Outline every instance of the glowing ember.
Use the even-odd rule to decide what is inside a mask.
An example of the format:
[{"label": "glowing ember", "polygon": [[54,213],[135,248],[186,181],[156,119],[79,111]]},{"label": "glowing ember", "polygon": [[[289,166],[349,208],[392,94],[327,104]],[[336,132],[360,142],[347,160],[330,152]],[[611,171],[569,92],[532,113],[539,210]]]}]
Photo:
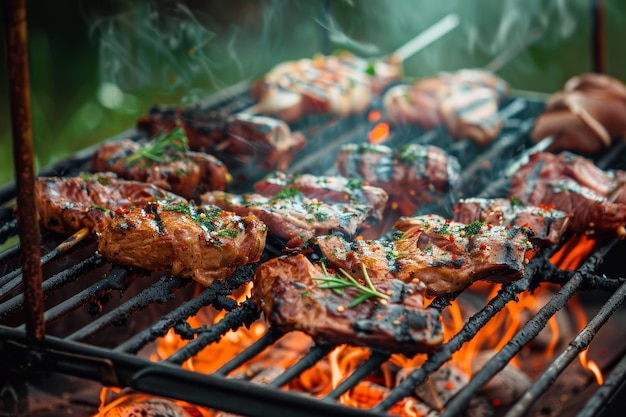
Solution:
[{"label": "glowing ember", "polygon": [[368,121],[373,123],[379,121],[382,117],[382,113],[378,110],[372,110],[368,115]]},{"label": "glowing ember", "polygon": [[381,123],[376,124],[368,134],[368,139],[371,144],[379,144],[386,141],[388,139],[390,130],[389,124],[384,122],[379,122]]}]

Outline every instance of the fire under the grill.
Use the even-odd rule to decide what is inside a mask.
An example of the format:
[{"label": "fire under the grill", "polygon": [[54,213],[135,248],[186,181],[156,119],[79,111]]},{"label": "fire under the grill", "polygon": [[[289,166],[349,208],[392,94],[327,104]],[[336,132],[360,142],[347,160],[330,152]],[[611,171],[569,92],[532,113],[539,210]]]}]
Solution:
[{"label": "fire under the grill", "polygon": [[[333,345],[292,342],[293,335],[262,327],[257,339],[238,353],[215,351],[233,331],[250,333],[259,319],[258,311],[242,290],[251,280],[258,264],[239,267],[230,279],[200,288],[191,280],[113,265],[97,255],[94,242],[88,238],[58,249],[65,237],[47,231],[42,234],[46,335],[41,345],[27,339],[24,321],[24,292],[19,265],[19,242],[0,253],[0,360],[3,369],[0,413],[20,415],[56,415],[71,408],[73,413],[94,414],[99,406],[101,387],[112,387],[176,400],[209,415],[231,413],[253,416],[284,415],[302,416],[423,415],[568,415],[591,416],[614,405],[608,401],[623,381],[626,348],[620,306],[626,294],[620,256],[624,250],[624,241],[612,240],[600,243],[589,253],[580,255],[580,266],[573,270],[562,270],[549,261],[560,249],[573,251],[572,241],[541,251],[527,263],[525,279],[493,288],[476,285],[460,293],[438,297],[428,307],[452,316],[458,313],[461,321],[438,350],[400,366],[390,352],[368,349],[350,372],[321,394],[304,390],[300,378],[312,369],[329,367],[330,357],[338,348]],[[502,104],[499,114],[505,119],[504,131],[492,145],[482,148],[469,141],[451,141],[444,129],[424,131],[416,127],[393,127],[384,143],[393,148],[407,143],[436,144],[458,158],[463,168],[460,184],[450,193],[450,201],[469,196],[496,197],[506,195],[508,177],[504,173],[524,162],[531,149],[528,136],[534,120],[544,107],[542,99],[519,95]],[[322,174],[332,172],[335,153],[342,144],[365,142],[376,123],[365,114],[338,119],[328,116],[309,116],[292,127],[307,134],[309,142],[305,151],[297,154],[288,172]],[[498,315],[528,295],[536,297],[517,327],[495,337],[503,338],[494,351],[476,352],[470,378],[457,368],[456,354],[481,338]],[[251,106],[247,85],[242,83],[203,104],[205,110],[224,116]],[[15,188],[9,184],[1,189],[0,240],[15,239],[17,229],[13,211]],[[90,149],[44,170],[40,174],[69,175],[83,171],[94,149]],[[625,168],[626,147],[622,141],[595,161],[603,168]],[[243,192],[266,172],[253,163],[233,173]],[[593,373],[574,360],[591,345],[587,358],[593,358],[605,375],[604,384],[598,385]],[[591,319],[583,328],[568,313],[572,298],[580,299]],[[364,392],[370,397],[368,408],[358,408],[344,398]],[[437,212],[449,213],[450,205],[421,207],[422,213]],[[397,383],[385,384],[384,372],[397,374]],[[131,130],[119,136],[143,140],[141,133]],[[278,368],[259,358],[280,358]],[[202,362],[221,364],[204,372]],[[269,247],[262,260],[277,256]],[[168,344],[168,338],[187,341]],[[294,356],[285,366],[284,356]]]}]

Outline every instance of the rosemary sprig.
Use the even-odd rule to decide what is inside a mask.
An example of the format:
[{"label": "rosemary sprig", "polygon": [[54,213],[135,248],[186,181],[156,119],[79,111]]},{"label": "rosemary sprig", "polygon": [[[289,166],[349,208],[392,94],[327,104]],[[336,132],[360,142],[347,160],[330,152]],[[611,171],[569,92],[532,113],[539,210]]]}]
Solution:
[{"label": "rosemary sprig", "polygon": [[164,157],[166,152],[169,150],[174,153],[188,151],[188,146],[186,136],[182,127],[178,126],[166,134],[159,133],[156,138],[151,144],[144,146],[136,153],[126,158],[126,162],[130,164],[135,163],[144,158],[159,162],[163,162]]},{"label": "rosemary sprig", "polygon": [[374,286],[368,274],[364,264],[361,264],[362,273],[366,282],[367,286],[362,285],[347,272],[343,269],[339,267],[339,273],[333,274],[329,274],[323,262],[321,265],[324,273],[324,277],[317,277],[312,279],[322,281],[319,288],[332,290],[338,294],[343,294],[343,288],[354,288],[358,290],[359,294],[353,301],[349,303],[347,307],[349,308],[353,307],[370,298],[375,297],[387,301],[389,296],[378,291]]}]

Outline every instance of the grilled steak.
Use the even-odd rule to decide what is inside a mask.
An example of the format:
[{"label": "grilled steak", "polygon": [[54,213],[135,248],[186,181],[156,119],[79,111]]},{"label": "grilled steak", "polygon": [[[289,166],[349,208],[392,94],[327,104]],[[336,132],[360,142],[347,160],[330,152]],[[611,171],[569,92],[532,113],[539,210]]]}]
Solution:
[{"label": "grilled steak", "polygon": [[327,276],[319,265],[311,263],[303,254],[275,258],[261,265],[253,278],[252,297],[272,326],[285,332],[299,330],[308,334],[319,343],[347,344],[377,348],[411,355],[436,349],[443,342],[443,332],[438,311],[424,308],[424,296],[425,288],[422,283],[406,283],[393,279],[373,286],[379,293],[385,295],[385,299],[373,297],[357,302],[363,292],[352,286],[338,291],[326,288],[319,278]]},{"label": "grilled steak", "polygon": [[267,225],[270,234],[286,241],[286,249],[299,249],[304,247],[310,239],[317,235],[335,232],[343,233],[350,238],[355,236],[360,227],[364,224],[371,207],[366,205],[348,203],[344,204],[334,203],[330,204],[306,197],[297,188],[287,187],[280,192],[270,198],[259,194],[249,193],[241,195],[233,194],[217,191],[205,193],[200,198],[203,203],[216,205],[226,210],[232,211],[242,216],[253,215],[257,217]]},{"label": "grilled steak", "polygon": [[380,221],[389,198],[388,193],[381,188],[367,185],[360,179],[351,179],[339,176],[318,176],[306,174],[287,175],[281,172],[274,172],[255,184],[255,191],[259,194],[269,197],[273,197],[286,187],[294,187],[301,191],[304,196],[329,203],[351,203],[371,206],[368,216]]},{"label": "grilled steak", "polygon": [[103,215],[103,210],[124,210],[132,207],[145,208],[149,203],[162,199],[169,199],[173,201],[184,201],[181,197],[163,190],[153,185],[136,181],[121,180],[111,173],[103,174],[86,174],[74,177],[39,177],[35,184],[38,211],[41,223],[46,229],[65,234],[75,232],[83,227],[87,227],[92,230],[95,222]]},{"label": "grilled steak", "polygon": [[389,194],[389,205],[401,216],[411,215],[419,205],[431,203],[437,200],[441,200],[458,179],[460,165],[457,159],[438,147],[411,144],[395,150],[383,145],[355,144],[348,144],[341,148],[336,161],[337,170],[344,176],[350,178],[359,178],[370,185],[382,188]]},{"label": "grilled steak", "polygon": [[626,137],[626,86],[619,80],[605,74],[587,73],[569,79],[562,90],[552,95],[547,101],[545,111],[536,119],[531,136],[534,142],[538,142],[547,137],[553,137],[553,143],[546,150],[552,152],[567,150],[585,154],[593,154],[609,148],[615,139]]},{"label": "grilled steak", "polygon": [[524,274],[525,253],[534,247],[528,239],[531,232],[528,228],[513,226],[496,226],[477,222],[467,225],[446,220],[438,215],[407,217],[401,219],[394,225],[399,232],[392,240],[357,240],[349,242],[338,236],[319,236],[314,241],[331,267],[343,268],[363,280],[360,267],[364,265],[373,283],[385,282],[393,278],[406,282],[424,282],[430,294],[440,295],[461,290],[477,280],[485,280],[493,282],[508,282],[522,278]]},{"label": "grilled steak", "polygon": [[602,236],[624,236],[624,228],[626,224],[626,204],[621,198],[626,173],[622,171],[602,171],[591,160],[566,152],[556,155],[549,153],[537,153],[532,155],[528,163],[521,167],[512,180],[510,195],[520,200],[523,204],[542,205],[555,208],[568,214],[570,218],[568,229],[576,233],[596,234]]},{"label": "grilled steak", "polygon": [[146,145],[141,145],[129,139],[103,144],[97,149],[92,158],[92,166],[94,170],[103,172],[108,171],[114,172],[121,177],[132,180],[151,183],[189,199],[201,192],[213,190],[224,190],[231,178],[227,168],[222,162],[212,155],[175,148],[166,149],[159,155],[148,155],[151,149],[158,145],[153,142]]},{"label": "grilled steak", "polygon": [[446,126],[452,139],[471,138],[482,146],[492,142],[498,135],[502,127],[502,121],[497,113],[499,104],[509,91],[508,84],[498,77],[486,71],[477,69],[464,69],[453,73],[445,72],[433,77],[421,80],[409,85],[398,85],[391,88],[386,92],[383,101],[385,109],[390,121],[397,124],[417,124],[427,130],[438,126]]},{"label": "grilled steak", "polygon": [[469,224],[475,221],[496,225],[506,225],[526,227],[532,230],[534,234],[528,239],[538,246],[545,246],[558,244],[568,225],[569,219],[566,213],[547,206],[534,207],[521,204],[517,200],[501,198],[495,199],[470,198],[458,201],[454,206],[454,220],[461,223]]},{"label": "grilled steak", "polygon": [[206,286],[210,285],[214,280],[223,280],[230,276],[238,266],[259,261],[264,248],[267,231],[266,226],[253,216],[242,217],[232,213],[226,212],[215,206],[195,206],[182,202],[161,201],[148,204],[145,208],[134,208],[126,211],[110,212],[96,224],[96,233],[98,240],[98,252],[112,262],[152,270],[169,270],[173,275],[193,279]]}]

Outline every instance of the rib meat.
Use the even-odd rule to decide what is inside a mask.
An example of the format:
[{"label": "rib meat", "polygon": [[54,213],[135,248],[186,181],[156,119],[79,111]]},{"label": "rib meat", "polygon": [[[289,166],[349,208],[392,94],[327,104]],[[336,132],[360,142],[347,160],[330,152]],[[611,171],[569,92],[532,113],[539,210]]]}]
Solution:
[{"label": "rib meat", "polygon": [[39,177],[35,184],[37,208],[41,223],[45,228],[60,233],[66,234],[75,232],[83,227],[93,230],[94,225],[103,214],[103,210],[124,210],[133,207],[142,208],[155,201],[165,199],[173,201],[185,201],[181,197],[163,190],[151,184],[135,181],[131,181],[119,179],[112,173],[86,174],[74,177]]},{"label": "rib meat", "polygon": [[327,258],[330,266],[344,269],[364,279],[360,271],[363,264],[373,283],[385,282],[393,278],[406,282],[424,282],[430,294],[439,295],[462,290],[476,280],[485,280],[499,283],[512,281],[522,278],[524,274],[525,253],[534,248],[528,239],[531,232],[528,228],[513,226],[497,226],[479,223],[474,223],[467,225],[446,220],[439,216],[430,216],[405,217],[396,222],[395,226],[399,233],[391,240],[357,240],[349,242],[338,236],[320,236],[314,240],[323,256]]},{"label": "rib meat", "polygon": [[141,145],[129,139],[124,139],[119,141],[103,144],[97,149],[92,158],[92,166],[94,170],[102,172],[111,171],[123,178],[151,183],[189,199],[202,192],[213,190],[224,190],[231,179],[231,175],[225,165],[218,159],[212,155],[186,150],[169,150],[160,156],[160,161],[140,155],[140,151],[151,146],[151,143]]},{"label": "rib meat", "polygon": [[310,335],[319,343],[347,344],[377,348],[412,355],[422,352],[431,352],[443,342],[443,332],[439,314],[436,310],[424,309],[424,284],[404,283],[394,279],[374,285],[378,291],[389,296],[388,300],[367,299],[354,306],[348,307],[360,294],[355,288],[348,288],[338,292],[320,287],[319,277],[323,277],[324,273],[319,265],[311,263],[304,255],[298,255],[275,258],[261,265],[254,276],[252,296],[258,306],[264,313],[266,318],[273,327],[285,332],[300,330]]},{"label": "rib meat", "polygon": [[568,229],[573,232],[599,235],[624,237],[624,228],[626,224],[626,204],[621,198],[626,173],[622,171],[602,171],[591,160],[566,152],[557,155],[550,153],[538,153],[531,155],[528,163],[521,167],[512,180],[510,195],[520,200],[523,204],[542,205],[555,208],[568,214],[570,218]]},{"label": "rib meat", "polygon": [[195,206],[182,202],[161,201],[148,204],[145,208],[133,208],[123,212],[110,212],[96,223],[96,233],[98,240],[98,252],[112,262],[152,270],[165,270],[176,276],[191,278],[206,286],[210,285],[214,280],[223,280],[230,276],[238,266],[259,261],[265,245],[267,229],[263,223],[253,216],[242,217],[213,206]]},{"label": "rib meat", "polygon": [[458,201],[454,206],[454,221],[467,224],[477,221],[495,225],[506,225],[526,227],[532,230],[533,234],[528,240],[539,246],[557,245],[567,229],[569,218],[566,213],[548,206],[530,206],[521,204],[515,199],[498,198],[494,199],[470,198]]}]

